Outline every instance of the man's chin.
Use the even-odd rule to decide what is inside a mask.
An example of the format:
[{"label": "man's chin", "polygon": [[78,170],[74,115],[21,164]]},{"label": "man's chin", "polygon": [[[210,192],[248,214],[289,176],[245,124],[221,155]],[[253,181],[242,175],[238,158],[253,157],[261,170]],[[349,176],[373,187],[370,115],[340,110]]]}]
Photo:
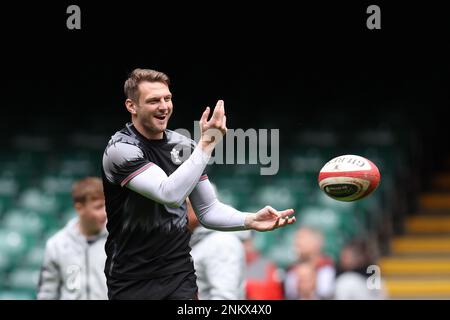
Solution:
[{"label": "man's chin", "polygon": [[153,136],[156,135],[161,134],[166,130],[167,126],[167,124],[162,125],[160,124],[152,124],[154,125],[144,127],[146,128],[144,129]]},{"label": "man's chin", "polygon": [[165,125],[159,125],[155,127],[155,133],[162,133],[166,130],[167,126],[167,124],[163,124]]},{"label": "man's chin", "polygon": [[160,135],[161,133],[161,136],[166,129],[166,127],[158,127],[157,129],[153,131],[153,134],[156,135]]}]

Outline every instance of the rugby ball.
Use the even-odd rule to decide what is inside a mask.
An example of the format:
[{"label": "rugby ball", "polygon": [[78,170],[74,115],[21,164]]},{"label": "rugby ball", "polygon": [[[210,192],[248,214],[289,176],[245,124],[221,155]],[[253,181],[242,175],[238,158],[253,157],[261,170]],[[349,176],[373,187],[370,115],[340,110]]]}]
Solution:
[{"label": "rugby ball", "polygon": [[342,155],[332,159],[325,164],[320,171],[318,181],[320,189],[332,198],[341,201],[353,201],[361,199],[371,194],[378,186],[380,182],[380,173],[376,165],[366,158],[356,155]]}]

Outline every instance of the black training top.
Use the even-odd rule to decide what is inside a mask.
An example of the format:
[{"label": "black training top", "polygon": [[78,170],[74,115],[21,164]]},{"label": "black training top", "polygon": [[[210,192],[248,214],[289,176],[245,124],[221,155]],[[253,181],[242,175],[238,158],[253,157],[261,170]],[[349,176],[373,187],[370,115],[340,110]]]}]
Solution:
[{"label": "black training top", "polygon": [[[179,208],[172,208],[149,199],[125,187],[130,180],[153,164],[158,165],[168,176],[177,169],[192,151],[195,146],[194,141],[180,134],[166,129],[161,140],[150,140],[141,135],[132,124],[128,123],[124,128],[113,135],[107,146],[103,156],[102,173],[108,222],[107,227],[109,233],[105,247],[107,256],[105,270],[106,276],[118,279],[149,279],[185,271],[194,270],[189,248],[190,233],[187,228],[187,212],[186,201]],[[200,180],[207,178],[205,173]]]}]

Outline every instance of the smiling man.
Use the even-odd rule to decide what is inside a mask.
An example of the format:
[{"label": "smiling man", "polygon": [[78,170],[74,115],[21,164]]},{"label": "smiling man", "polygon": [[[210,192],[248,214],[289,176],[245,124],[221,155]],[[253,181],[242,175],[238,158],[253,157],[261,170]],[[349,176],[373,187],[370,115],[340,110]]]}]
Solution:
[{"label": "smiling man", "polygon": [[[172,96],[169,87],[170,82],[168,76],[161,72],[147,69],[135,69],[125,83],[126,107],[131,115],[131,122],[111,137],[103,156],[102,169],[109,234],[105,248],[107,255],[105,269],[109,299],[195,299],[197,295],[196,279],[189,244],[191,234],[188,229],[186,198],[189,196],[196,214],[201,224],[208,228],[226,231],[250,229],[267,231],[293,223],[295,218],[291,216],[293,209],[278,211],[268,206],[255,213],[243,213],[218,201],[210,182],[204,171],[213,150],[227,130],[224,102],[219,100],[209,121],[210,108],[206,108],[200,119],[201,138],[198,144],[182,135],[167,129],[168,121],[173,111]],[[191,155],[183,162],[176,156],[181,149],[191,150]]]}]

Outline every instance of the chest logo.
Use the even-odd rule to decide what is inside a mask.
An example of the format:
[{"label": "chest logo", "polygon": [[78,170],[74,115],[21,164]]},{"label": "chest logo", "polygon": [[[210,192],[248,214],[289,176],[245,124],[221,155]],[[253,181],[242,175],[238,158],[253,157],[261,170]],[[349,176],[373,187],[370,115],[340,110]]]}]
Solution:
[{"label": "chest logo", "polygon": [[171,153],[170,151],[172,161],[176,164],[181,164],[182,162],[180,158],[179,153],[180,151],[178,150],[174,147],[171,151]]}]

